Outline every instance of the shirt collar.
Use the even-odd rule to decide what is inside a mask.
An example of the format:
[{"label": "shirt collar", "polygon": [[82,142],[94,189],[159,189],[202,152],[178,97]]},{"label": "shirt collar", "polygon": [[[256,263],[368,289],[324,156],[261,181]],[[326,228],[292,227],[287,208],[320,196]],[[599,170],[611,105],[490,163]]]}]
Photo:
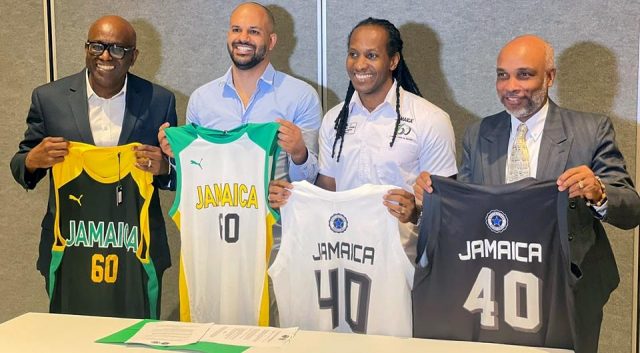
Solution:
[{"label": "shirt collar", "polygon": [[[105,98],[99,97],[93,90],[88,79],[89,75],[88,69],[87,68],[85,77],[86,85],[86,90],[87,98],[90,99],[94,97],[102,99],[106,99]],[[125,79],[124,84],[122,88],[119,92],[109,99],[113,99],[118,97],[121,95],[125,95],[126,93],[128,78],[128,73],[125,77]]]},{"label": "shirt collar", "polygon": [[[549,107],[549,98],[547,101],[539,111],[537,112],[526,121],[525,124],[528,130],[527,134],[535,141],[539,139],[543,132],[546,119]],[[515,136],[517,128],[522,122],[516,118],[511,114],[511,136]]]},{"label": "shirt collar", "polygon": [[[265,69],[265,70],[257,82],[263,82],[270,86],[272,86],[276,75],[276,71],[270,62]],[[235,88],[233,83],[232,68],[231,66],[227,71],[225,75],[225,85],[231,88]]]},{"label": "shirt collar", "polygon": [[[396,99],[397,99],[396,94],[396,87],[397,83],[395,79],[392,85],[387,93],[383,102],[374,109],[371,113],[373,113],[383,109],[384,108],[389,107],[395,111]],[[360,99],[357,91],[355,91],[349,104],[349,108],[350,114],[357,103],[358,108],[364,111],[367,111]]]}]

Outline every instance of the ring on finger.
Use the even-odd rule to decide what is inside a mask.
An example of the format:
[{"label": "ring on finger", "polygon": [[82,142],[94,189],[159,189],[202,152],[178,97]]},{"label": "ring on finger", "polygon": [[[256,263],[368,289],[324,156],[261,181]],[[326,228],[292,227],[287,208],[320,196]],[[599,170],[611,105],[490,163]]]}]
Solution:
[{"label": "ring on finger", "polygon": [[584,187],[584,185],[582,180],[580,180],[579,182],[578,180],[578,185],[580,189],[583,189]]},{"label": "ring on finger", "polygon": [[152,164],[152,163],[151,159],[148,159],[147,166],[147,168],[151,168]]}]

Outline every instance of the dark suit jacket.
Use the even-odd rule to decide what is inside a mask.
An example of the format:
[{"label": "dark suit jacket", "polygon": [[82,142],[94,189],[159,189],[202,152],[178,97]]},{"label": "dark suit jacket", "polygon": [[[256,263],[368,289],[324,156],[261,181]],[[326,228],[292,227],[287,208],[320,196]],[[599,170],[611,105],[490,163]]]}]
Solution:
[{"label": "dark suit jacket", "polygon": [[[615,143],[611,120],[605,116],[562,109],[549,100],[549,108],[542,136],[536,178],[540,180],[555,180],[567,169],[586,164],[605,183],[608,200],[606,216],[602,221],[623,229],[630,229],[638,226],[640,219],[640,198],[626,169],[622,155]],[[572,271],[579,278],[575,290],[576,298],[578,343],[575,352],[596,352],[603,306],[619,282],[619,275],[611,247],[601,222],[582,199],[576,198],[569,201],[568,218]],[[510,115],[504,111],[498,114],[487,117],[470,127],[465,133],[463,161],[458,177],[461,181],[480,184],[504,184],[509,135],[511,128]]]},{"label": "dark suit jacket", "polygon": [[[40,169],[32,174],[28,173],[25,166],[26,154],[46,137],[63,137],[68,140],[94,144],[89,121],[86,88],[85,69],[79,73],[36,88],[32,94],[32,102],[27,118],[27,128],[24,138],[20,143],[18,152],[13,156],[10,165],[15,180],[26,189],[33,189],[36,185],[47,173],[47,169]],[[175,96],[169,91],[148,81],[129,73],[127,83],[125,114],[118,145],[134,142],[150,145],[158,146],[157,134],[159,126],[168,121],[173,127],[178,123],[175,108]],[[158,188],[167,188],[174,185],[175,176],[159,176],[154,178],[155,189],[150,205],[151,255],[159,275],[171,264],[164,221],[158,195]],[[42,228],[40,244],[40,255],[36,266],[44,276],[48,277],[53,237],[53,228],[55,213],[55,199],[50,175],[50,193],[47,211],[41,224]]]}]

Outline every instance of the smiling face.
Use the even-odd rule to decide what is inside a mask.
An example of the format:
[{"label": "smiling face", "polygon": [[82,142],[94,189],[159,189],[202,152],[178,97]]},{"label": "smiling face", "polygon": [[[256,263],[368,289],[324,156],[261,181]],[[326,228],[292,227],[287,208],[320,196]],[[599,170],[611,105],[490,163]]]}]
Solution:
[{"label": "smiling face", "polygon": [[388,34],[384,28],[374,25],[364,25],[354,29],[350,37],[348,52],[346,63],[346,69],[350,79],[361,100],[367,109],[371,110],[382,103],[393,83],[392,71],[397,67],[400,58],[399,53],[389,56],[387,49],[389,39]]},{"label": "smiling face", "polygon": [[523,122],[539,111],[546,102],[549,89],[552,85],[555,77],[555,68],[547,68],[546,50],[549,50],[540,38],[533,36],[525,36],[514,39],[501,50],[497,60],[496,79],[496,89],[499,97],[508,112]]},{"label": "smiling face", "polygon": [[239,6],[232,14],[230,20],[230,25],[227,37],[227,49],[235,67],[241,70],[249,70],[261,64],[260,67],[268,65],[269,53],[275,45],[277,37],[273,30],[273,24],[267,11],[262,7],[256,4],[247,3]]},{"label": "smiling face", "polygon": [[[116,59],[110,56],[108,49],[98,56],[94,56],[85,48],[86,62],[86,66],[89,72],[89,82],[94,92],[99,96],[103,98],[110,98],[121,90],[124,84],[126,75],[130,67],[134,64],[138,54],[137,49],[129,52],[121,59]],[[100,42],[106,44],[114,44],[125,47],[135,47],[136,43],[136,36],[135,31],[131,25],[125,20],[117,16],[106,16],[96,21],[89,30],[87,40],[91,42]]]}]

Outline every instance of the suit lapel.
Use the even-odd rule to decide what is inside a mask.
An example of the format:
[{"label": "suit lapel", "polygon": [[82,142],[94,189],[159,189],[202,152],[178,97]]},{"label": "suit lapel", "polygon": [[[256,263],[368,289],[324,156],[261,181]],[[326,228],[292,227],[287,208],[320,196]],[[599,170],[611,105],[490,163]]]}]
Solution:
[{"label": "suit lapel", "polygon": [[122,145],[128,143],[131,135],[140,117],[139,111],[141,106],[142,97],[138,89],[139,87],[135,83],[135,79],[132,74],[128,74],[125,110],[122,128],[118,143],[118,145]]},{"label": "suit lapel", "polygon": [[89,121],[86,81],[85,75],[87,71],[83,70],[82,72],[76,75],[76,79],[71,85],[69,89],[69,97],[68,95],[69,102],[75,123],[83,141],[90,144],[95,144],[93,138]]},{"label": "suit lapel", "polygon": [[566,168],[568,157],[572,139],[567,137],[562,122],[562,117],[557,105],[550,100],[549,107],[542,135],[537,169],[536,178],[540,180],[555,180]]},{"label": "suit lapel", "polygon": [[494,185],[499,184],[503,184],[505,180],[505,173],[507,154],[507,150],[510,132],[510,119],[508,113],[502,112],[496,123],[492,125],[487,124],[486,128],[481,130],[482,144],[481,149],[481,153],[483,160],[483,183]]}]

